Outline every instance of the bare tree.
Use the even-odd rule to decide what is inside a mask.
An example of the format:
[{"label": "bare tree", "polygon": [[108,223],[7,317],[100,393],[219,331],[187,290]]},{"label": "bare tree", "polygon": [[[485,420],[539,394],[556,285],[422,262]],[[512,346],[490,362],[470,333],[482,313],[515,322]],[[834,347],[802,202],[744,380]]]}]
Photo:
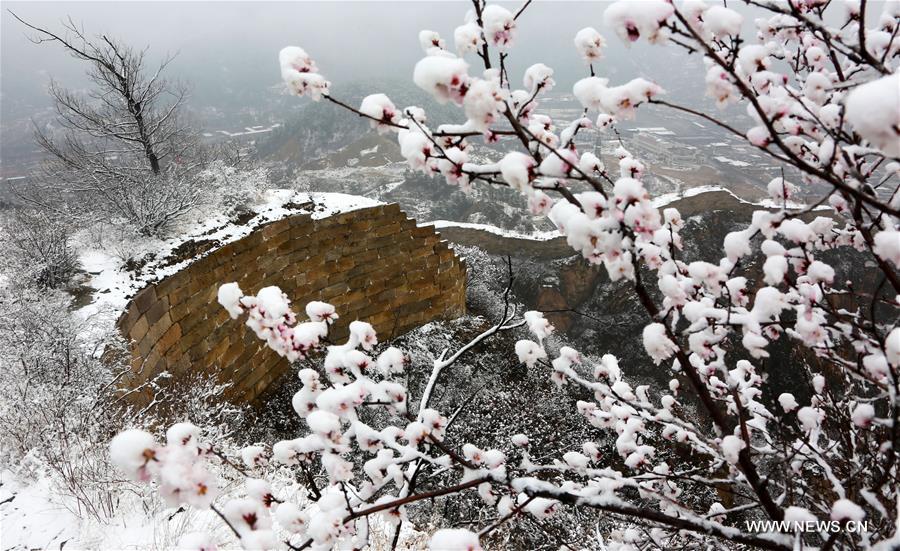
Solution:
[{"label": "bare tree", "polygon": [[[88,64],[87,74],[95,88],[83,94],[74,92],[53,81],[48,90],[55,103],[59,132],[36,127],[36,141],[51,157],[40,180],[46,184],[23,194],[29,201],[58,211],[74,201],[77,209],[94,211],[101,209],[112,217],[123,217],[147,234],[156,233],[194,207],[201,196],[191,181],[206,163],[198,145],[195,133],[185,121],[182,113],[187,94],[185,86],[162,77],[174,56],[166,56],[153,70],[149,65],[146,49],[138,50],[104,34],[92,39],[70,19],[63,25],[65,32],[61,34],[30,24],[11,12],[14,17],[35,33],[29,39],[36,44],[57,43],[76,59]],[[58,192],[50,194],[44,193],[49,183]]]}]

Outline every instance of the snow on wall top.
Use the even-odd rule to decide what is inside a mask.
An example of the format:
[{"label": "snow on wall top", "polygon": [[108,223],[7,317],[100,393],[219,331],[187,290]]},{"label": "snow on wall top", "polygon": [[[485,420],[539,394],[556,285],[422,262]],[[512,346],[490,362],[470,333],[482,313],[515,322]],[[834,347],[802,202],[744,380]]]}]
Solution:
[{"label": "snow on wall top", "polygon": [[[808,205],[792,201],[788,201],[783,205],[771,199],[767,198],[756,201],[750,201],[742,198],[726,188],[715,185],[706,185],[689,188],[680,192],[673,192],[660,195],[653,200],[653,206],[657,208],[663,208],[683,199],[699,196],[708,193],[725,192],[741,203],[752,206],[768,209],[779,209],[785,206],[789,210],[796,210],[808,208]],[[471,223],[443,220],[437,220],[423,225],[434,225],[436,229],[449,228],[461,228],[478,230],[502,237],[514,239],[524,239],[534,241],[546,241],[564,237],[558,230],[546,231],[522,232],[500,228],[489,224]],[[831,207],[824,205],[815,207],[813,211],[829,211]]]},{"label": "snow on wall top", "polygon": [[[142,248],[143,256],[152,255],[152,259],[145,264],[138,274],[126,267],[114,250],[99,248],[95,246],[84,246],[80,248],[79,261],[83,270],[89,274],[88,286],[93,290],[91,303],[77,311],[85,319],[99,314],[115,319],[135,293],[150,283],[177,272],[225,245],[244,237],[262,225],[301,213],[311,213],[313,219],[321,219],[341,213],[379,205],[384,203],[369,198],[338,193],[303,193],[290,190],[277,189],[265,192],[261,202],[250,207],[253,217],[243,223],[236,223],[223,213],[189,225],[176,236],[165,240],[152,240]],[[193,240],[214,241],[216,245],[199,254],[171,263],[173,252],[184,244]]]}]

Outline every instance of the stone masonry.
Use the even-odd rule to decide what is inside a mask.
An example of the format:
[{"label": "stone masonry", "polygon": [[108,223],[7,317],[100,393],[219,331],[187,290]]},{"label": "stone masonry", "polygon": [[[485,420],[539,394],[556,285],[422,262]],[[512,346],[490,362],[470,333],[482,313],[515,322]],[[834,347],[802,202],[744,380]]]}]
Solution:
[{"label": "stone masonry", "polygon": [[[331,338],[339,342],[346,337],[348,323],[358,319],[372,323],[382,341],[436,319],[450,319],[465,314],[466,267],[430,225],[419,227],[401,211],[397,203],[352,211],[315,221],[309,214],[299,214],[265,225],[242,239],[223,246],[179,272],[141,290],[127,306],[118,323],[121,331],[131,344],[131,377],[124,385],[132,389],[164,371],[170,372],[169,385],[184,384],[185,377],[200,369],[216,375],[219,381],[233,383],[224,397],[233,402],[252,402],[289,369],[289,363],[262,344],[241,320],[232,320],[217,301],[218,286],[235,280],[246,294],[255,294],[262,286],[279,285],[291,299],[295,310],[302,317],[305,304],[313,299],[333,303],[341,317],[332,329]],[[132,393],[135,403],[147,403],[150,393]]]}]

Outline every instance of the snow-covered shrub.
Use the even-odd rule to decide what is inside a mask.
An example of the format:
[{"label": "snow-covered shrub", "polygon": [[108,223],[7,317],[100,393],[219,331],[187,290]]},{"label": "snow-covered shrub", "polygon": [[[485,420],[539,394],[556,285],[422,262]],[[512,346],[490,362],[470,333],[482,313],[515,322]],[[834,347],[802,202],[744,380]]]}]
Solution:
[{"label": "snow-covered shrub", "polygon": [[[416,64],[412,80],[441,103],[459,105],[468,120],[462,125],[429,121],[419,107],[373,111],[370,104],[348,109],[395,134],[410,169],[437,176],[464,190],[483,185],[515,188],[535,214],[545,214],[586,261],[604,268],[610,280],[627,284],[646,315],[643,332],[633,336],[670,380],[665,388],[636,385],[614,354],[592,359],[554,339],[555,328],[538,312],[518,313],[508,300],[498,304],[496,321],[460,348],[435,351],[427,383],[414,393],[400,378],[411,366],[372,355],[378,337],[367,323],[354,321],[346,344],[330,344],[327,320],[300,321],[281,289],[269,287],[247,297],[233,284],[223,286],[220,303],[280,355],[304,362],[293,407],[306,426],[299,436],[245,452],[249,469],[269,459],[306,475],[306,496],[295,502],[246,472],[246,497],[218,504],[209,498],[210,465],[229,460],[211,452],[190,426],[179,426],[165,444],[143,433],[120,434],[110,445],[118,463],[129,476],[154,481],[173,502],[208,506],[221,517],[244,547],[338,548],[366,546],[372,517],[402,528],[411,503],[474,494],[497,515],[464,528],[446,527],[430,535],[432,549],[481,549],[496,529],[513,520],[542,521],[571,506],[596,515],[596,545],[614,549],[738,546],[784,550],[817,546],[895,548],[898,540],[900,330],[897,326],[900,290],[900,195],[897,184],[900,95],[894,72],[900,48],[900,11],[895,1],[868,11],[865,3],[758,3],[752,33],[744,16],[723,4],[618,1],[606,7],[603,20],[621,39],[677,47],[702,57],[707,94],[721,106],[741,101],[752,120],[748,128],[664,99],[664,89],[645,78],[615,84],[590,72],[571,88],[586,116],[560,125],[540,110],[541,93],[551,86],[549,68],[532,66],[523,89],[515,89],[506,64],[523,12],[477,2],[455,34],[458,51],[484,67],[476,70],[433,31],[419,35],[426,56]],[[636,118],[644,108],[673,109],[717,125],[799,175],[790,186],[783,178],[768,187],[776,209],[755,211],[750,225],[722,237],[722,256],[685,262],[682,217],[676,208],[658,209],[643,182],[646,166],[622,146],[616,153],[618,172],[575,144],[576,133],[613,128],[619,120]],[[450,426],[465,407],[445,412],[435,400],[445,370],[493,335],[523,327],[530,331],[508,353],[555,384],[586,395],[572,409],[597,431],[577,448],[533,456],[528,434],[509,434],[514,451],[479,448],[474,442],[455,439]],[[302,48],[283,49],[281,64],[290,91],[347,107]],[[876,281],[854,281],[828,258],[852,247],[866,257]],[[478,141],[505,140],[519,150],[478,163],[472,153]],[[788,197],[800,190],[833,208],[829,215],[788,208]],[[768,359],[776,341],[794,345],[797,366],[774,365]],[[591,63],[603,44],[588,30],[578,34],[577,53]],[[777,392],[766,380],[786,368],[796,375],[797,392]],[[387,412],[376,424],[362,421],[369,407]],[[379,106],[397,106],[379,95]],[[834,528],[808,527],[819,520]]]},{"label": "snow-covered shrub", "polygon": [[166,377],[149,381],[137,390],[151,389],[157,398],[139,411],[130,406],[118,384],[130,366],[125,360],[129,355],[121,338],[105,317],[81,319],[69,311],[71,298],[59,291],[12,287],[4,289],[0,295],[0,441],[2,445],[0,469],[12,471],[20,480],[46,479],[54,497],[81,518],[90,517],[97,521],[108,522],[115,518],[120,492],[133,486],[123,482],[111,463],[104,444],[123,427],[137,424],[148,427],[183,418],[202,419],[209,437],[224,446],[230,441],[231,429],[242,421],[244,411],[218,399],[224,388],[205,375],[191,374],[182,384],[192,389],[189,396],[165,388]]},{"label": "snow-covered shrub", "polygon": [[205,168],[198,176],[199,183],[206,191],[207,195],[204,200],[205,204],[204,210],[216,213],[237,214],[244,212],[261,199],[261,193],[267,189],[269,184],[268,170],[261,166],[235,166],[222,160],[218,160]]},{"label": "snow-covered shrub", "polygon": [[5,261],[9,266],[6,272],[24,283],[30,281],[42,288],[58,288],[68,283],[78,268],[77,258],[70,244],[70,226],[67,222],[40,210],[29,209],[13,210],[13,214],[3,224],[2,242],[7,252]]},{"label": "snow-covered shrub", "polygon": [[113,357],[117,348],[122,349],[111,333],[99,334],[92,320],[77,320],[68,312],[69,300],[63,293],[52,291],[37,292],[24,288],[5,289],[0,300],[0,439],[3,443],[2,465],[25,476],[50,472],[59,491],[73,497],[80,513],[106,519],[112,514],[115,488],[108,483],[118,477],[98,444],[108,439],[110,433],[120,429],[128,417],[121,417],[125,408],[115,407],[114,382],[124,367],[101,360],[100,353],[105,347]]},{"label": "snow-covered shrub", "polygon": [[502,301],[504,289],[502,283],[508,279],[511,266],[489,255],[477,247],[467,247],[454,245],[457,254],[466,261],[467,271],[466,291],[467,295],[466,301],[468,310],[481,315],[489,315],[494,312],[496,305]]},{"label": "snow-covered shrub", "polygon": [[194,172],[174,172],[159,177],[149,177],[142,182],[130,185],[124,191],[122,205],[117,201],[109,201],[112,205],[113,220],[117,220],[118,213],[126,220],[135,224],[142,235],[157,236],[165,233],[171,226],[202,205],[202,190]]}]

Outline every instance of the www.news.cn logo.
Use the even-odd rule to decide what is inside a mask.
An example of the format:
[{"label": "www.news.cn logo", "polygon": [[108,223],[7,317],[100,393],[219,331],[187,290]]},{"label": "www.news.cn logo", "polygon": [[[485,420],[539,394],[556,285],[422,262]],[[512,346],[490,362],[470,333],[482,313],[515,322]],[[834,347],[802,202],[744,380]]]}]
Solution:
[{"label": "www.news.cn logo", "polygon": [[767,520],[765,521],[749,521],[745,522],[748,532],[755,533],[788,532],[803,533],[834,533],[838,532],[853,533],[861,533],[868,530],[868,521],[854,521],[852,520],[843,522],[834,520],[828,521],[775,521]]}]

